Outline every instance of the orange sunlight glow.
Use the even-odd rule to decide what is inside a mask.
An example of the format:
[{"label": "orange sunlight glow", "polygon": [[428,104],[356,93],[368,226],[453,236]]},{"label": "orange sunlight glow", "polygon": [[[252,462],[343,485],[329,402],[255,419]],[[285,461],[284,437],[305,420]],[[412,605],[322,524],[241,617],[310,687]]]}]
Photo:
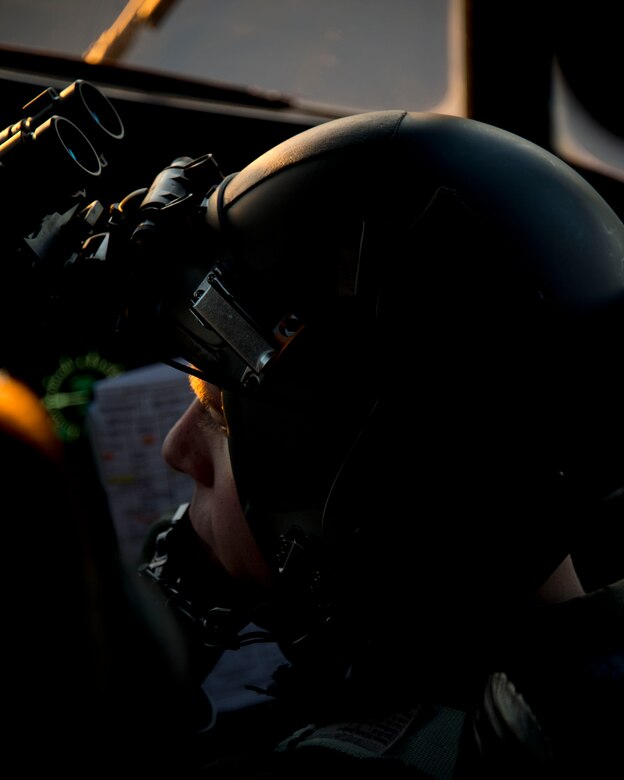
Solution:
[{"label": "orange sunlight glow", "polygon": [[61,452],[61,444],[48,413],[34,393],[28,387],[5,372],[0,371],[0,429],[1,429],[35,447],[49,457],[56,459],[60,458]]}]

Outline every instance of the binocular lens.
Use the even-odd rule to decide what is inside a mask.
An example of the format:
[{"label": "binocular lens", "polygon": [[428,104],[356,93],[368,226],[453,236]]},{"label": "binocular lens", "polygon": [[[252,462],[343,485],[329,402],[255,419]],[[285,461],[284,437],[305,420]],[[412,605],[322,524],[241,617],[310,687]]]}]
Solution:
[{"label": "binocular lens", "polygon": [[53,116],[37,128],[34,134],[40,154],[45,152],[45,157],[50,165],[60,167],[67,161],[68,155],[79,168],[78,172],[97,177],[101,171],[101,165],[100,160],[93,146],[81,130],[72,122],[64,117]]},{"label": "binocular lens", "polygon": [[60,93],[59,98],[63,108],[62,113],[76,124],[84,127],[88,132],[93,126],[105,136],[110,141],[123,139],[124,133],[123,124],[114,106],[102,92],[91,84],[82,80],[77,80]]}]

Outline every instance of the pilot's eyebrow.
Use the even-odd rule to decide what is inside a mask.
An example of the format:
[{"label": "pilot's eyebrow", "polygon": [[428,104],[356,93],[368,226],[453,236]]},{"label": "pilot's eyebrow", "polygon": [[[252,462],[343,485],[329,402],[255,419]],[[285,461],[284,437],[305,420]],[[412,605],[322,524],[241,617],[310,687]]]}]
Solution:
[{"label": "pilot's eyebrow", "polygon": [[202,405],[206,407],[211,407],[217,410],[221,410],[221,397],[218,388],[195,376],[189,375],[189,383],[191,388]]}]

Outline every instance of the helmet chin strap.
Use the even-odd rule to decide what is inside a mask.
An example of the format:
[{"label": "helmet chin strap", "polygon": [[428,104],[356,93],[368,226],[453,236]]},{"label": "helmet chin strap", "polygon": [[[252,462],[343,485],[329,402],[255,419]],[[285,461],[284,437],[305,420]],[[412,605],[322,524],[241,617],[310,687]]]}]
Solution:
[{"label": "helmet chin strap", "polygon": [[316,644],[315,639],[329,630],[333,633],[341,629],[335,625],[337,611],[335,585],[341,574],[335,569],[344,565],[344,557],[351,549],[350,540],[358,526],[342,527],[341,539],[337,539],[332,516],[336,512],[344,523],[348,514],[342,497],[341,484],[345,481],[349,484],[350,468],[363,451],[366,458],[366,436],[369,426],[376,424],[379,402],[375,399],[364,424],[337,470],[324,502],[323,508],[285,512],[254,512],[250,506],[246,514],[250,527],[263,530],[259,544],[269,559],[271,567],[276,575],[276,590],[274,603],[260,606],[254,621],[270,629],[281,645],[293,648],[297,652],[306,645]]},{"label": "helmet chin strap", "polygon": [[[211,566],[190,523],[189,503],[181,504],[172,517],[162,524],[156,536],[150,558],[139,566],[139,576],[148,584],[160,603],[173,612],[191,646],[196,649],[200,667],[207,673],[225,650],[235,650],[254,643],[282,642],[288,645],[303,642],[312,629],[324,623],[328,616],[328,605],[322,594],[322,559],[319,539],[296,524],[280,535],[275,559],[277,568],[275,600],[254,604],[248,594],[239,590],[232,578]],[[249,626],[260,626],[260,631]]]}]

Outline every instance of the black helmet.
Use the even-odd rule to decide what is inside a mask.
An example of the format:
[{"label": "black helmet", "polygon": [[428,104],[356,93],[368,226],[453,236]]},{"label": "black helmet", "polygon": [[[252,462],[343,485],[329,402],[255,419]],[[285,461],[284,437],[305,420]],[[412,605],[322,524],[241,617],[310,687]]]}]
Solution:
[{"label": "black helmet", "polygon": [[[222,387],[236,482],[252,531],[284,584],[282,604],[265,614],[280,636],[280,614],[290,615],[282,635],[294,648],[318,628],[343,636],[386,637],[414,621],[410,609],[444,635],[485,623],[499,606],[518,600],[542,584],[569,551],[593,504],[622,486],[621,387],[616,366],[624,331],[624,225],[609,205],[579,174],[551,153],[511,133],[465,118],[382,110],[338,119],[305,131],[280,144],[213,188],[205,201],[205,235],[160,312],[175,323],[176,347],[206,379]],[[289,601],[301,617],[293,624]]]}]

